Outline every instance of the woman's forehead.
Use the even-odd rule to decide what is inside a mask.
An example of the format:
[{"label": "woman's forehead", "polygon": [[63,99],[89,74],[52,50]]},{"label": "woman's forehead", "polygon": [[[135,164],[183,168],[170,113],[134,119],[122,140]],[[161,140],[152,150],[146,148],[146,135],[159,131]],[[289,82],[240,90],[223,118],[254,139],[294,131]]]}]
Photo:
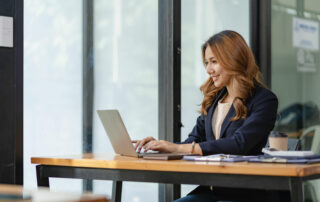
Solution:
[{"label": "woman's forehead", "polygon": [[206,59],[215,58],[215,57],[212,50],[210,46],[207,46],[206,50],[205,48],[205,57]]}]

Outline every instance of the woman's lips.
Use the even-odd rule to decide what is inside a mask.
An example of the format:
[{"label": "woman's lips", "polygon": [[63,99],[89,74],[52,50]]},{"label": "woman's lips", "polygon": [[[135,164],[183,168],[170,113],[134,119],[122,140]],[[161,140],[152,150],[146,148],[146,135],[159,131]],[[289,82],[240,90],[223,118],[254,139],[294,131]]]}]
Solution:
[{"label": "woman's lips", "polygon": [[211,76],[214,82],[215,81],[219,79],[217,78],[221,75],[217,75],[215,76]]}]

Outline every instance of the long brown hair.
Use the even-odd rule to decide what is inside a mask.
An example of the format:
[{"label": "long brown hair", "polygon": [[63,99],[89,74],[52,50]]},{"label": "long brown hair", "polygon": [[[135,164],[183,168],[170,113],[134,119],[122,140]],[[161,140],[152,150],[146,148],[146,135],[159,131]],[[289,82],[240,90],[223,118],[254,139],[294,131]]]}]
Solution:
[{"label": "long brown hair", "polygon": [[[205,60],[205,49],[210,47],[219,65],[227,71],[232,77],[231,77],[236,83],[235,87],[236,89],[237,95],[233,101],[233,105],[237,114],[230,120],[233,121],[239,120],[240,118],[245,119],[248,113],[247,109],[245,105],[248,97],[251,96],[256,83],[264,86],[261,80],[261,74],[255,62],[254,56],[252,52],[241,35],[234,31],[226,30],[211,36],[202,46],[202,55],[203,63]],[[211,106],[214,100],[223,87],[215,87],[214,82],[210,76],[208,79],[200,88],[204,96],[201,106],[200,112],[207,116],[207,108]]]}]

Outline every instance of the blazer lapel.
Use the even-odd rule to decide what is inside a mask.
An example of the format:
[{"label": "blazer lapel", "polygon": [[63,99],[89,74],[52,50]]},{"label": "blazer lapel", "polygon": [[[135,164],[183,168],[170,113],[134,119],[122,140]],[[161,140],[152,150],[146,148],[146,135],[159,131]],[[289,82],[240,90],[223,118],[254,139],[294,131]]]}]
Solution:
[{"label": "blazer lapel", "polygon": [[221,128],[220,137],[221,139],[224,135],[226,129],[227,129],[231,122],[230,119],[235,116],[235,109],[233,105],[234,104],[232,104],[223,122]]},{"label": "blazer lapel", "polygon": [[215,135],[213,134],[212,125],[212,118],[214,110],[215,109],[218,102],[223,96],[226,92],[227,91],[226,88],[223,88],[220,92],[217,97],[214,101],[212,105],[209,107],[207,115],[205,118],[205,123],[206,137],[208,141],[211,140],[215,140]]}]

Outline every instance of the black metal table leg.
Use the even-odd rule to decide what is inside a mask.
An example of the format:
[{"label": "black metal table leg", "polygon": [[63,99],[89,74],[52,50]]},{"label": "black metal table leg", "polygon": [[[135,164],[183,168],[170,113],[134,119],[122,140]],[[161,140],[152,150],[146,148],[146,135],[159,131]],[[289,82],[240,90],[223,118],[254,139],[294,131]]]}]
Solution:
[{"label": "black metal table leg", "polygon": [[291,198],[291,202],[303,202],[304,197],[303,194],[303,181],[301,179],[295,178],[291,178],[290,181],[290,190]]},{"label": "black metal table leg", "polygon": [[44,168],[40,165],[37,165],[36,167],[37,179],[37,183],[38,187],[40,186],[45,187],[49,187],[49,177],[44,177],[42,168]]},{"label": "black metal table leg", "polygon": [[122,185],[122,181],[113,181],[112,192],[112,202],[121,202]]}]

